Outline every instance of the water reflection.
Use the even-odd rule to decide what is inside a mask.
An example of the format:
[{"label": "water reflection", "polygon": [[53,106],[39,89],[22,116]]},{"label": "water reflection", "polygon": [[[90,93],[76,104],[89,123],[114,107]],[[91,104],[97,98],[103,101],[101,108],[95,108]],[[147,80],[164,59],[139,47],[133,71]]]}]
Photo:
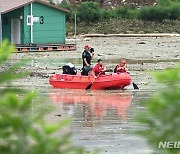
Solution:
[{"label": "water reflection", "polygon": [[84,125],[86,127],[92,127],[93,125],[93,117],[97,117],[98,119],[102,119],[108,116],[109,112],[114,111],[118,118],[122,119],[122,121],[126,121],[126,113],[131,104],[132,98],[131,94],[128,93],[123,91],[109,91],[101,90],[103,91],[98,90],[94,91],[87,91],[79,89],[77,90],[55,89],[51,89],[50,94],[49,96],[51,101],[54,103],[62,103],[63,107],[63,110],[66,110],[68,114],[75,114],[75,112],[80,112],[83,117]]}]

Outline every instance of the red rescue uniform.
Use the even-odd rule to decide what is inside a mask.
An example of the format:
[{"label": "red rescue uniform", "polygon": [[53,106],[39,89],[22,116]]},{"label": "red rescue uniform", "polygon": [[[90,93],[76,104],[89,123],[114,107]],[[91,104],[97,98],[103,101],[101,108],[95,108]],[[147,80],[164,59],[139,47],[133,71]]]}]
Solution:
[{"label": "red rescue uniform", "polygon": [[105,67],[103,64],[100,66],[97,64],[93,67],[93,70],[92,70],[95,74],[95,76],[98,76],[101,71],[101,74],[99,75],[105,75],[105,72],[102,71],[106,68]]},{"label": "red rescue uniform", "polygon": [[122,73],[126,72],[126,68],[125,68],[121,66],[120,65],[119,63],[116,67],[116,73]]}]

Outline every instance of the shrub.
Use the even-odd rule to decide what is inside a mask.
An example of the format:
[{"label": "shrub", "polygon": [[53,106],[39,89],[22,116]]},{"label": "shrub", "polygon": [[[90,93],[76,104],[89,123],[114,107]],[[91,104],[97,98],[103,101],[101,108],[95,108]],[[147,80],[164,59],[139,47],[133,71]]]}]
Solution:
[{"label": "shrub", "polygon": [[171,13],[170,18],[171,19],[175,20],[180,19],[180,4],[175,4],[173,5],[172,5],[170,9]]},{"label": "shrub", "polygon": [[172,0],[157,0],[157,4],[160,6],[170,6],[172,4]]},{"label": "shrub", "polygon": [[179,141],[180,137],[180,114],[179,110],[180,106],[180,65],[177,66],[177,67],[173,69],[167,70],[157,73],[154,74],[158,82],[164,83],[165,87],[157,94],[152,97],[146,104],[146,111],[142,111],[144,112],[140,114],[138,118],[141,125],[145,126],[143,130],[142,126],[140,131],[139,129],[138,132],[139,134],[147,139],[149,144],[153,147],[156,152],[157,153],[162,154],[166,153],[167,154],[179,154],[179,148],[164,148],[158,149],[159,143],[160,142],[167,142],[169,141],[174,142]]},{"label": "shrub", "polygon": [[74,14],[75,12],[71,4],[68,4],[64,2],[65,3],[61,3],[59,6],[59,7],[66,9],[70,11],[69,13],[66,13],[66,17],[67,21],[73,21],[74,19]]},{"label": "shrub", "polygon": [[101,19],[104,20],[115,18],[117,18],[117,16],[114,10],[101,9]]},{"label": "shrub", "polygon": [[117,17],[122,19],[123,18],[127,18],[127,20],[130,16],[129,13],[129,9],[126,7],[120,7],[116,9],[115,12],[117,16]]},{"label": "shrub", "polygon": [[129,14],[128,17],[130,19],[137,19],[138,10],[136,9],[129,9],[128,14]]},{"label": "shrub", "polygon": [[65,3],[61,3],[59,6],[66,9],[70,10],[70,12],[66,14],[67,21],[74,22],[74,16],[76,11],[77,15],[77,20],[79,21],[83,21],[88,23],[91,22],[97,22],[101,19],[102,20],[106,20],[114,18],[119,19],[138,19],[150,21],[159,21],[161,22],[166,19],[176,20],[180,18],[180,5],[177,1],[165,0],[158,0],[158,5],[156,6],[148,6],[142,7],[138,10],[137,8],[129,6],[118,7],[114,9],[106,10],[108,9],[100,9],[98,3],[87,1],[77,5],[77,10],[74,10],[73,6],[70,4]]},{"label": "shrub", "polygon": [[78,18],[82,21],[86,21],[87,23],[92,22],[98,21],[100,20],[100,16],[101,16],[99,7],[98,3],[92,2],[83,2],[85,3],[81,3],[78,7],[77,9],[78,13]]},{"label": "shrub", "polygon": [[159,21],[161,22],[166,19],[169,19],[171,15],[170,13],[170,9],[167,7],[157,6],[155,7],[151,6],[149,7],[144,7],[139,10],[138,15],[138,19],[144,20],[155,21]]}]

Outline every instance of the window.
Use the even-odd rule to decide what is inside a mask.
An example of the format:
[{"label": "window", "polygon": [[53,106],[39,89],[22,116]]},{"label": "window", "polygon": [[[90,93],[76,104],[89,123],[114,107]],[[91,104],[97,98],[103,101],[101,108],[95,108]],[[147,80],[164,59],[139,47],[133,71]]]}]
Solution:
[{"label": "window", "polygon": [[34,16],[28,15],[27,16],[27,25],[31,25],[31,22],[33,26],[33,24],[32,20],[33,22],[32,17]]}]

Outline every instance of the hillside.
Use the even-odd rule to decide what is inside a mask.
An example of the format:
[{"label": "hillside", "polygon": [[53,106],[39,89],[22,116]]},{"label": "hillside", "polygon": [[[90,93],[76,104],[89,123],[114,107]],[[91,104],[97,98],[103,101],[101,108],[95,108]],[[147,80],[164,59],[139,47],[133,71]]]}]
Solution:
[{"label": "hillside", "polygon": [[[148,33],[180,33],[180,20],[168,20],[161,22],[146,21],[134,20],[122,20],[110,19],[112,20],[108,20],[95,23],[90,23],[88,24],[84,22],[81,22],[77,23],[77,34],[99,33],[108,34],[117,33],[115,34],[122,33],[126,34],[131,33],[141,33],[139,34]],[[74,33],[74,23],[67,22],[67,35],[73,35]]]}]

